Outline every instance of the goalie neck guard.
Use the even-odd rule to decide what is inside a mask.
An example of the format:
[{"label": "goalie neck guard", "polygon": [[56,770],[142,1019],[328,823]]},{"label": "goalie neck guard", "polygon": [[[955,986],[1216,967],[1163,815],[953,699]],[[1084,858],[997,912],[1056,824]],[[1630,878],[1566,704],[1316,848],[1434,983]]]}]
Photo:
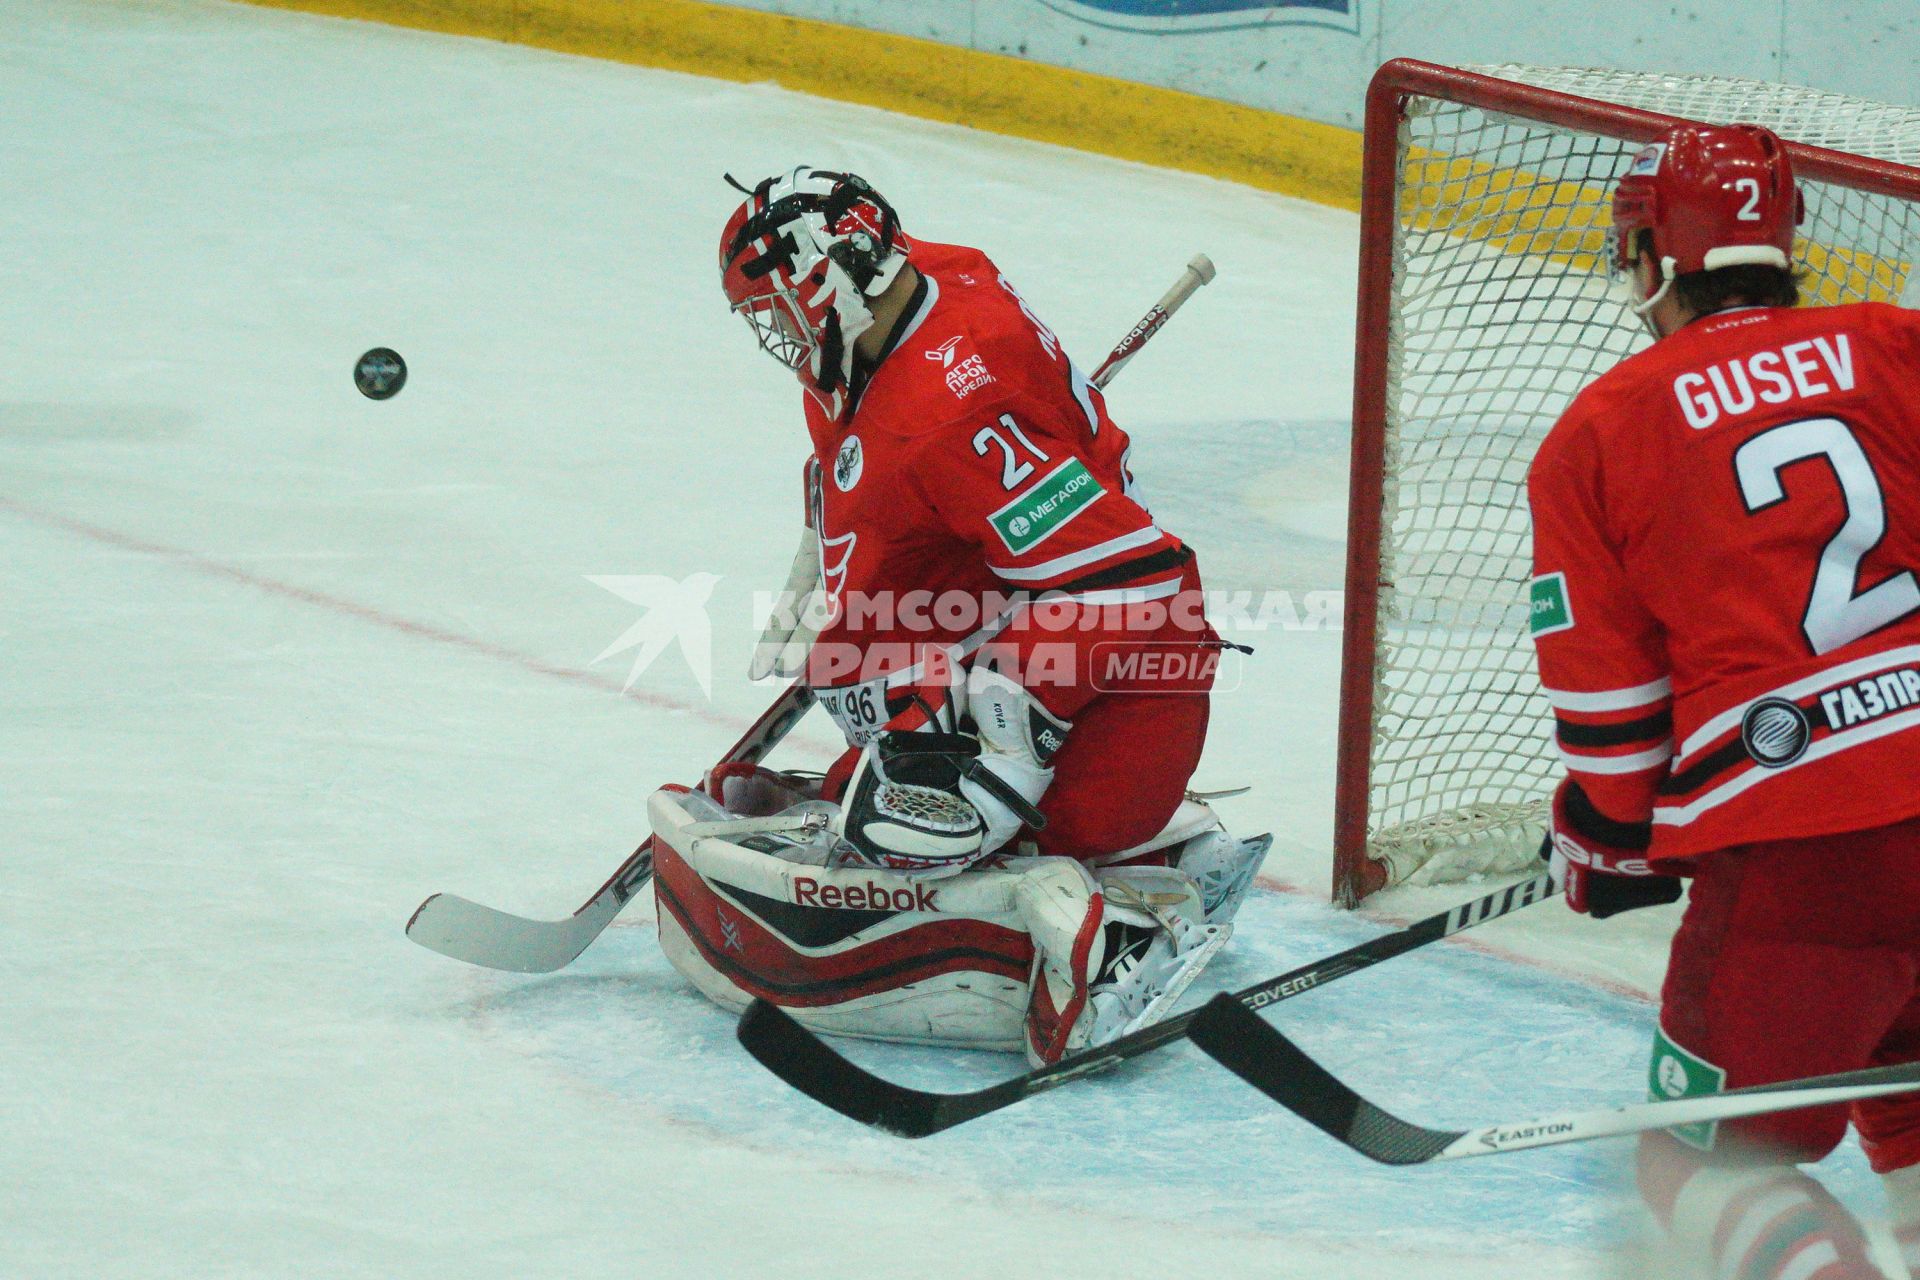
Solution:
[{"label": "goalie neck guard", "polygon": [[831,419],[842,415],[853,374],[854,343],[874,322],[866,300],[885,292],[906,262],[911,248],[889,203],[857,175],[802,166],[785,175],[766,179],[750,190],[727,178],[748,196],[733,212],[721,236],[719,260],[723,289],[733,310],[749,322],[762,348],[792,370]]}]

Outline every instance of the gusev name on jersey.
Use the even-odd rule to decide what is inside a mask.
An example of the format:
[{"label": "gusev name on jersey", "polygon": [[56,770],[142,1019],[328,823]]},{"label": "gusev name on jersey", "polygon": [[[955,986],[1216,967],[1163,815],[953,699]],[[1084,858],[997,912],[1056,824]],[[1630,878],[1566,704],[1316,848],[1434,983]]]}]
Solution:
[{"label": "gusev name on jersey", "polygon": [[1530,622],[1563,761],[1600,816],[1621,824],[1653,824],[1648,856],[1654,864],[1748,842],[1864,830],[1920,815],[1920,343],[1920,314],[1872,302],[1821,309],[1740,308],[1699,319],[1604,374],[1575,399],[1543,444],[1528,476],[1536,546]]},{"label": "gusev name on jersey", "polygon": [[[890,345],[844,416],[831,419],[812,396],[804,398],[818,472],[812,511],[830,614],[809,654],[807,680],[856,744],[883,728],[922,677],[928,650],[970,654],[990,637],[1022,663],[1022,681],[1053,714],[1069,721],[1097,691],[1124,691],[1131,681],[1166,688],[1165,652],[1141,662],[1146,646],[1192,650],[1214,639],[1201,614],[1198,574],[1189,548],[1159,527],[1137,496],[1128,467],[1129,438],[1108,417],[1104,400],[990,260],[978,250],[914,239],[910,258],[923,280]],[[1024,599],[1059,592],[1055,607],[1077,613],[1042,627]],[[1158,626],[1128,610],[1157,604]]]}]

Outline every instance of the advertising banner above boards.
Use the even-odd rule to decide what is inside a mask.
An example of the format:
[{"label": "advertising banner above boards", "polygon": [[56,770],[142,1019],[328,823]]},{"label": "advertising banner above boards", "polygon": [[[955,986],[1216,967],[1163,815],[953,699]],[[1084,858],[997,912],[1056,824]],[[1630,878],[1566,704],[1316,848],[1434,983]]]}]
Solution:
[{"label": "advertising banner above boards", "polygon": [[1096,26],[1150,35],[1230,31],[1285,25],[1324,26],[1358,34],[1358,0],[1290,0],[1277,4],[1267,0],[1035,0],[1044,7]]},{"label": "advertising banner above boards", "polygon": [[721,0],[733,6],[890,32],[1168,88],[1346,127],[1359,126],[1366,82],[1382,61],[1403,55],[1451,65],[1513,63],[1739,76],[1801,84],[1879,101],[1920,106],[1920,6],[1908,0],[1701,0],[1678,9],[1668,0],[1611,0],[1602,21],[1586,0],[1286,0],[1282,4],[1255,0]]}]

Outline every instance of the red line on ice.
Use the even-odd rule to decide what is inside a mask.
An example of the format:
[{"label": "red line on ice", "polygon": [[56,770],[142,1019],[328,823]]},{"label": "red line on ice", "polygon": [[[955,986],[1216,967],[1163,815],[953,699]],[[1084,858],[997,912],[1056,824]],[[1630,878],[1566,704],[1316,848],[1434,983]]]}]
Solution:
[{"label": "red line on ice", "polygon": [[612,677],[581,669],[557,665],[496,643],[397,615],[353,600],[267,577],[192,551],[155,542],[0,496],[0,508],[43,525],[58,528],[104,544],[170,561],[203,574],[248,586],[269,594],[305,603],[407,635],[440,643],[533,672],[620,696],[651,708],[681,713],[730,729],[742,729],[749,721],[685,699],[627,687]]}]

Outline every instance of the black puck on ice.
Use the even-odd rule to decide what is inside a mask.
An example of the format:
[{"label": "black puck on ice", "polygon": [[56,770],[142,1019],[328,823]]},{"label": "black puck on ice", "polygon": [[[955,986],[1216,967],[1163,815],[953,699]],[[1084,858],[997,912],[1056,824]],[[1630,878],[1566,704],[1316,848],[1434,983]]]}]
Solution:
[{"label": "black puck on ice", "polygon": [[369,350],[360,356],[354,371],[355,384],[361,393],[370,399],[383,400],[396,395],[404,386],[407,376],[407,367],[401,356],[390,348],[379,347]]}]

